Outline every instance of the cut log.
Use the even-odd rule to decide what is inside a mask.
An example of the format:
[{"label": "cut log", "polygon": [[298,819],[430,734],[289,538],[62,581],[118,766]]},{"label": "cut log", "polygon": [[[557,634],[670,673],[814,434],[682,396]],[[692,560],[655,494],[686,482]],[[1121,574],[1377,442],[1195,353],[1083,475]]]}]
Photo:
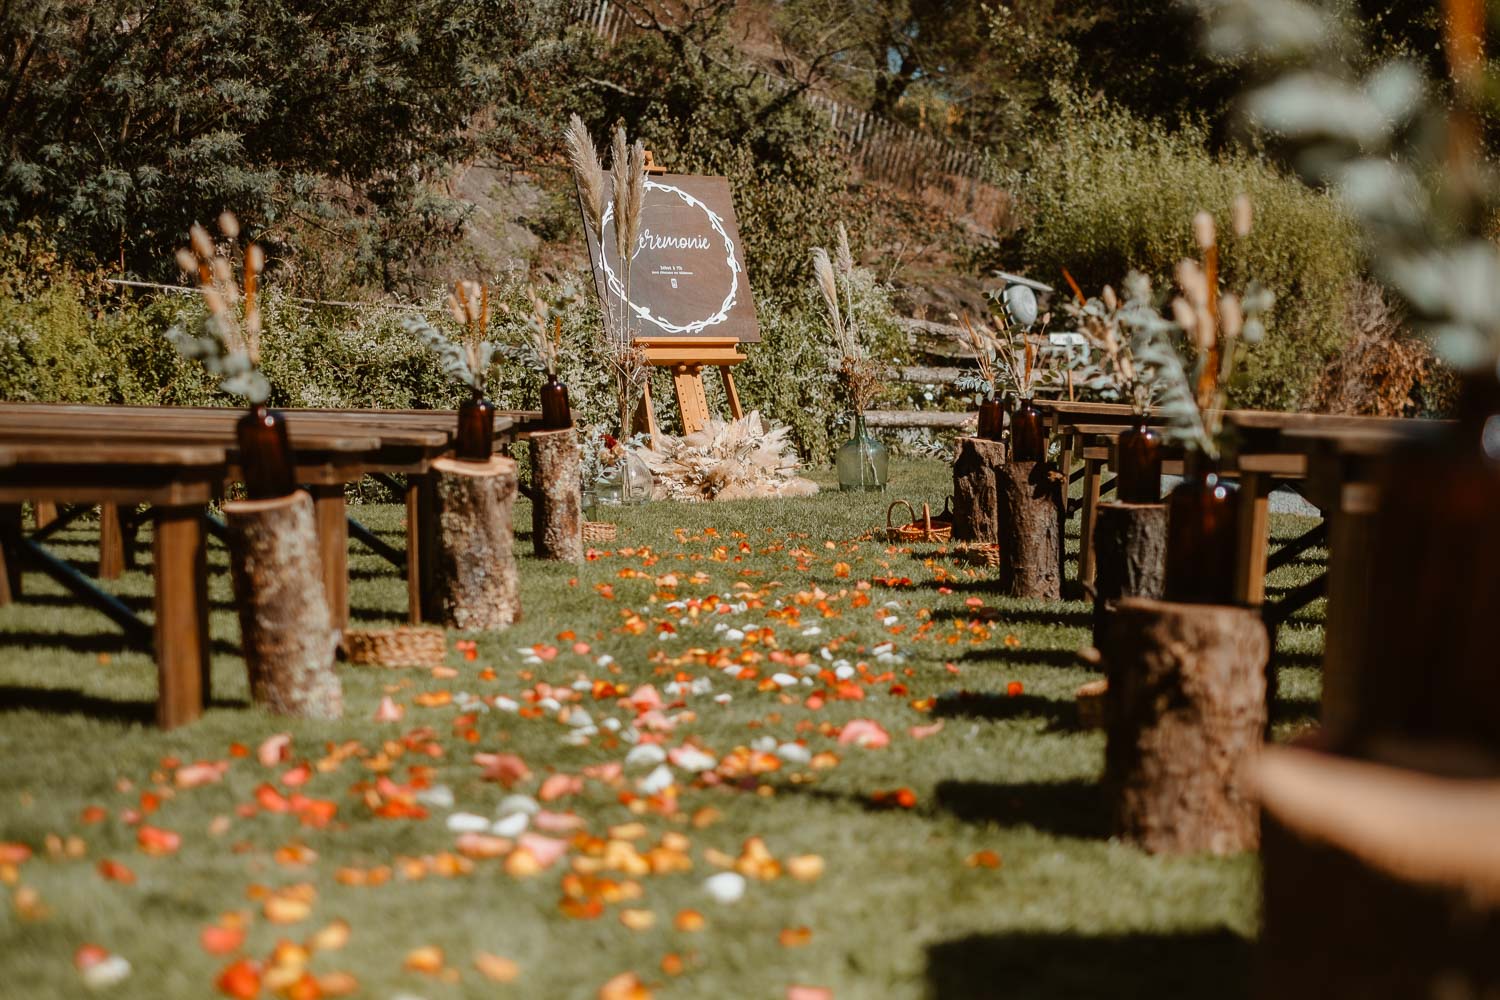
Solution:
[{"label": "cut log", "polygon": [[447,458],[434,461],[432,469],[436,559],[434,584],[439,617],[446,626],[467,631],[504,629],[520,619],[519,580],[515,558],[512,519],[518,484],[516,462],[508,457],[495,456],[486,462],[467,462]]},{"label": "cut log", "polygon": [[232,576],[253,700],[276,714],[334,720],[342,715],[342,691],[334,666],[338,635],[333,625],[323,581],[313,502],[308,493],[301,491],[276,499],[235,501],[224,504]]},{"label": "cut log", "polygon": [[1450,779],[1303,750],[1268,746],[1254,771],[1263,810],[1262,871],[1263,925],[1256,972],[1256,996],[1279,1000],[1341,996],[1380,1000],[1414,997],[1500,996],[1500,781]]},{"label": "cut log", "polygon": [[1006,448],[1003,442],[963,436],[957,442],[957,455],[953,468],[954,491],[953,537],[958,540],[992,543],[999,542],[998,508],[999,470],[1005,464]]},{"label": "cut log", "polygon": [[1009,596],[1050,600],[1059,600],[1061,595],[1061,492],[1058,487],[1059,475],[1051,464],[1046,462],[1012,462],[997,468],[997,516],[1000,556],[999,579],[1001,590]]},{"label": "cut log", "polygon": [[1105,786],[1117,835],[1152,853],[1228,853],[1255,848],[1258,841],[1257,813],[1249,785],[1249,769],[1261,747],[1266,720],[1266,669],[1270,642],[1258,611],[1239,607],[1171,603],[1143,598],[1121,598],[1108,618],[1102,649],[1107,681]]},{"label": "cut log", "polygon": [[582,532],[581,452],[577,432],[573,427],[559,430],[539,431],[531,433],[532,518],[534,551],[539,558],[579,563],[584,559]]},{"label": "cut log", "polygon": [[1102,503],[1096,508],[1094,532],[1095,572],[1094,643],[1097,647],[1102,640],[1105,616],[1114,602],[1123,597],[1159,598],[1163,595],[1167,522],[1167,504]]}]

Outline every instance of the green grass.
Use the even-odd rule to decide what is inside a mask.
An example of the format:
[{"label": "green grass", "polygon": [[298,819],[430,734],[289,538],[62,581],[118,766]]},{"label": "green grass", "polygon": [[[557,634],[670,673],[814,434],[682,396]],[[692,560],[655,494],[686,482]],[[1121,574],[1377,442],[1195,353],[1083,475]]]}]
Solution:
[{"label": "green grass", "polygon": [[[228,957],[205,954],[198,932],[228,910],[252,915],[243,955],[265,960],[279,939],[299,940],[338,917],[353,927],[347,948],[315,954],[312,971],[349,970],[370,997],[593,997],[608,978],[632,969],[662,997],[782,997],[791,983],[828,987],[836,997],[1245,996],[1258,906],[1255,858],[1154,858],[1108,839],[1098,792],[1104,737],[1075,728],[1072,692],[1092,675],[1071,657],[1086,640],[1087,606],[1001,600],[987,574],[862,537],[896,495],[939,503],[948,486],[945,466],[903,462],[886,497],[825,494],[806,500],[695,506],[657,504],[619,513],[622,549],[577,568],[522,560],[524,623],[478,642],[477,661],[449,655],[458,677],[341,667],[347,713],[339,723],[288,722],[249,708],[222,548],[210,548],[215,701],[200,723],[165,734],[149,726],[156,673],[148,655],[123,649],[109,623],[31,575],[26,602],[0,610],[0,838],[36,849],[9,890],[34,889],[46,914],[0,909],[0,995],[34,998],[80,995],[73,951],[91,941],[129,958],[135,970],[112,997],[207,997]],[[636,819],[648,828],[642,851],[670,830],[689,837],[692,872],[639,877],[639,899],[607,905],[598,920],[576,920],[560,912],[561,878],[573,855],[533,878],[511,877],[500,860],[479,860],[466,876],[395,877],[380,887],[342,885],[334,872],[454,850],[441,808],[425,820],[375,818],[356,790],[383,741],[429,726],[443,756],[403,754],[389,776],[406,783],[417,763],[454,793],[457,809],[491,816],[505,792],[470,761],[475,750],[519,753],[534,775],[514,790],[534,794],[546,775],[622,759],[626,746],[565,746],[558,718],[482,712],[471,744],[454,727],[458,706],[420,707],[412,699],[427,690],[519,697],[538,680],[565,686],[579,678],[664,687],[676,670],[712,680],[712,693],[692,696],[668,746],[690,739],[719,756],[768,736],[839,755],[836,768],[783,767],[753,787],[700,787],[679,773],[677,814],[634,813],[597,779],[549,808],[576,811],[593,835]],[[791,700],[705,666],[666,667],[652,657],[738,645],[711,631],[716,622],[773,627],[781,650],[812,653],[839,636],[853,661],[887,640],[907,659],[892,668],[908,693],[894,696],[885,682],[860,685],[865,699],[805,707],[806,686]],[[300,790],[339,803],[334,824],[310,830],[286,814],[237,815],[259,786],[299,760],[317,761],[346,740],[365,748]],[[755,835],[780,859],[816,853],[827,865],[818,881],[752,881],[738,904],[716,904],[704,889],[712,849],[735,855]],[[1321,601],[1282,629],[1280,735],[1308,723],[1317,710]],[[163,759],[232,761],[221,783],[174,792],[146,822],[181,833],[181,851],[163,858],[143,855],[121,813],[172,782]],[[355,545],[351,563],[354,625],[400,621],[406,593],[400,575]],[[657,579],[671,573],[680,599],[743,591],[763,595],[767,609],[703,617],[664,642],[656,634],[671,597]],[[312,917],[294,925],[271,924],[249,892],[301,882],[317,888]],[[873,718],[892,736],[882,750],[841,746],[820,727]],[[514,958],[522,973],[509,987],[484,980],[470,964],[476,950]],[[804,605],[799,623],[769,619],[765,610],[821,586],[834,618]],[[410,949],[441,945],[453,974],[439,978],[402,969]],[[292,761],[272,771],[254,759],[258,743],[281,730],[294,734]],[[56,551],[86,567],[94,556],[92,525],[58,535]],[[399,508],[362,506],[357,516],[395,543],[401,536]],[[53,859],[43,849],[47,834],[84,838],[86,859]],[[1318,572],[1318,553],[1273,575],[1271,595]],[[135,571],[110,589],[149,609],[150,578]],[[876,809],[873,794],[906,786],[916,794],[914,809]],[[274,853],[292,843],[318,853],[310,867],[285,867]],[[106,857],[129,865],[135,884],[105,881],[95,868]],[[546,642],[562,647],[555,660],[528,668],[521,649]],[[371,720],[385,693],[407,707],[399,724]],[[588,713],[630,721],[632,712],[584,693]],[[652,911],[655,926],[633,931],[617,917],[625,906]],[[675,929],[674,914],[700,910],[708,925],[694,934]],[[812,930],[806,946],[784,948],[777,935],[788,926]],[[984,849],[1002,857],[1000,869],[968,867],[965,859]],[[1309,521],[1278,517],[1277,538],[1299,535]],[[873,612],[890,601],[901,634],[891,635]],[[556,637],[567,630],[595,648],[585,657]],[[686,819],[706,806],[722,817],[701,830]],[[910,577],[911,585],[854,587],[874,577]],[[942,731],[918,741],[907,730],[940,719]],[[976,632],[971,596],[993,611]],[[80,813],[97,804],[110,817],[86,826]],[[639,636],[621,627],[637,611],[649,627]],[[668,953],[685,960],[680,976],[661,970]],[[595,664],[598,651],[615,656],[618,675]],[[936,697],[936,708],[923,714],[911,702]],[[954,574],[943,594],[934,568]],[[782,667],[759,661],[760,679]],[[252,756],[229,756],[238,741]]]}]

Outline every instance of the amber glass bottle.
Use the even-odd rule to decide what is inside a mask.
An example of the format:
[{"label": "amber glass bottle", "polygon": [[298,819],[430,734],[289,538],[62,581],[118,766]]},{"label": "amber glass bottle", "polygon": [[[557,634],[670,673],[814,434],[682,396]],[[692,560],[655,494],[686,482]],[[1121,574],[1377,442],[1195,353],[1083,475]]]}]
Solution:
[{"label": "amber glass bottle", "polygon": [[458,430],[454,456],[464,461],[483,462],[490,460],[493,450],[495,406],[476,392],[471,398],[460,404],[458,411]]},{"label": "amber glass bottle", "polygon": [[1168,499],[1168,530],[1164,588],[1166,600],[1189,603],[1234,604],[1234,586],[1238,544],[1237,529],[1238,501],[1232,490],[1220,479],[1218,462],[1199,453],[1189,453],[1184,481],[1174,489]]},{"label": "amber glass bottle", "polygon": [[[1347,644],[1353,702],[1347,729],[1363,745],[1438,741],[1481,749],[1489,755],[1492,775],[1500,758],[1500,624],[1500,385],[1492,371],[1468,374],[1462,381],[1456,423],[1446,427],[1412,422],[1411,431],[1430,430],[1431,434],[1387,457],[1379,485],[1378,511],[1362,543],[1371,546],[1368,580],[1338,582],[1329,602],[1346,601],[1340,640]],[[1364,593],[1342,589],[1363,582]],[[1341,522],[1357,525],[1359,516],[1347,516]],[[1336,544],[1331,559],[1340,558]]]},{"label": "amber glass bottle", "polygon": [[248,412],[236,423],[236,435],[244,484],[250,499],[271,499],[289,495],[297,489],[294,460],[284,415],[259,403],[252,404]]},{"label": "amber glass bottle", "polygon": [[1023,397],[1012,417],[1011,428],[1011,460],[1017,462],[1031,462],[1044,460],[1046,454],[1047,436],[1042,412],[1035,407],[1031,397]]},{"label": "amber glass bottle", "polygon": [[546,381],[540,391],[542,425],[549,429],[563,429],[573,426],[567,387],[557,379],[556,374],[549,372]]},{"label": "amber glass bottle", "polygon": [[1004,424],[1004,414],[1003,405],[990,393],[978,406],[978,427],[976,433],[977,437],[985,440],[998,441],[1002,439]]},{"label": "amber glass bottle", "polygon": [[1129,429],[1119,435],[1117,444],[1118,458],[1116,474],[1118,500],[1128,503],[1158,503],[1161,498],[1162,451],[1163,443],[1160,434],[1148,426],[1146,417],[1140,414]]}]

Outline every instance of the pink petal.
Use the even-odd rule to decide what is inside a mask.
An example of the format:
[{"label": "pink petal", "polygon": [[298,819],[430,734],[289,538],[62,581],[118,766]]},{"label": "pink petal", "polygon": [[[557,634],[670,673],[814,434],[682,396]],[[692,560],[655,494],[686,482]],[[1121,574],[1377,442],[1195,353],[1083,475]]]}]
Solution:
[{"label": "pink petal", "polygon": [[577,776],[564,774],[553,774],[544,781],[538,793],[538,798],[542,801],[552,801],[567,795],[575,794],[582,790],[583,779]]},{"label": "pink petal", "polygon": [[532,855],[543,868],[550,867],[566,853],[568,846],[567,841],[526,832],[519,839],[519,845]]},{"label": "pink petal", "polygon": [[260,746],[257,753],[258,758],[261,764],[266,767],[273,767],[290,756],[291,734],[287,733],[279,733],[267,738]]},{"label": "pink petal", "polygon": [[929,725],[921,726],[912,726],[909,730],[909,735],[914,739],[924,739],[941,731],[944,726],[944,721],[940,720]]},{"label": "pink petal", "polygon": [[663,703],[662,698],[654,686],[650,684],[645,684],[638,687],[630,697],[630,703],[638,713],[662,708]]},{"label": "pink petal", "polygon": [[642,730],[654,730],[664,732],[670,732],[675,726],[675,722],[669,719],[658,709],[652,709],[640,715],[636,721],[636,728]]},{"label": "pink petal", "polygon": [[560,813],[541,810],[532,819],[532,825],[538,829],[551,833],[568,833],[582,828],[586,825],[582,817],[572,813]]},{"label": "pink petal", "polygon": [[400,721],[404,715],[404,706],[395,703],[391,697],[385,696],[381,701],[374,716],[374,721],[381,722],[393,722]]},{"label": "pink petal", "polygon": [[792,985],[787,988],[786,1000],[833,1000],[833,993],[831,989],[818,987],[799,985]]},{"label": "pink petal", "polygon": [[174,777],[175,784],[181,788],[191,788],[218,782],[222,777],[228,766],[228,762],[198,762],[178,769]]},{"label": "pink petal", "polygon": [[519,781],[529,778],[531,774],[526,764],[519,756],[509,753],[475,753],[472,761],[484,769],[482,777],[486,780],[497,781],[507,788]]},{"label": "pink petal", "polygon": [[623,766],[622,762],[614,761],[585,767],[583,772],[585,776],[601,781],[608,784],[619,780],[623,772]]},{"label": "pink petal", "polygon": [[881,748],[889,745],[889,735],[878,723],[867,719],[855,719],[845,724],[840,733],[838,741],[840,745],[854,744],[864,748]]}]

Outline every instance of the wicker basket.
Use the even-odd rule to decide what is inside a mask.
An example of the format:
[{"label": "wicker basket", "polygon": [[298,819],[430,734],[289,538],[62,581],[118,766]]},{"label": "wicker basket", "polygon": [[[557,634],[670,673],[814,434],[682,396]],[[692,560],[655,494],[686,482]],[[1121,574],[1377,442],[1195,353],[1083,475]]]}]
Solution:
[{"label": "wicker basket", "polygon": [[976,543],[965,545],[960,551],[964,557],[972,564],[992,569],[998,568],[1000,564],[1000,546],[996,543]]},{"label": "wicker basket", "polygon": [[592,544],[615,541],[618,537],[618,525],[606,522],[585,521],[582,526],[582,536],[585,543]]},{"label": "wicker basket", "polygon": [[[920,522],[911,504],[905,500],[896,500],[888,507],[886,533],[889,540],[899,542],[939,542],[948,540],[952,533],[952,522],[944,517],[949,512],[946,501],[943,514],[935,519],[931,513],[929,505],[924,503]],[[904,525],[893,525],[892,516],[897,506],[905,506],[912,520]]]},{"label": "wicker basket", "polygon": [[422,667],[442,665],[446,658],[447,642],[444,630],[436,627],[401,626],[388,629],[346,630],[343,635],[344,657],[350,664],[392,667]]}]

